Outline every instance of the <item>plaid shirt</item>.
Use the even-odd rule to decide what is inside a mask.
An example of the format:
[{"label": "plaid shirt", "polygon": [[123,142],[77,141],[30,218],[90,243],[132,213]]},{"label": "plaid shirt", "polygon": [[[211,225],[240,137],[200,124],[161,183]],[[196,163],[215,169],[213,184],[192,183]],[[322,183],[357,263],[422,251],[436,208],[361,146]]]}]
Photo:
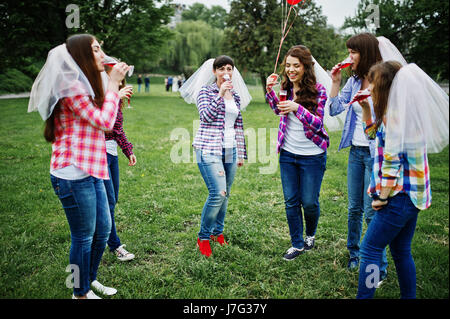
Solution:
[{"label": "plaid shirt", "polygon": [[382,123],[377,131],[373,122],[363,123],[367,136],[371,139],[376,139],[377,145],[370,184],[368,191],[369,196],[375,194],[379,196],[382,187],[386,187],[393,188],[389,196],[392,197],[401,192],[408,194],[411,200],[418,209],[423,210],[427,208],[431,205],[431,191],[427,155],[425,146],[417,148],[418,149],[399,154],[389,154],[384,152],[385,138],[385,128]]},{"label": "plaid shirt", "polygon": [[[301,105],[299,107],[296,116],[303,125],[305,134],[306,137],[319,147],[326,151],[329,145],[329,137],[324,127],[323,121],[325,104],[327,100],[326,90],[324,86],[317,82],[316,87],[318,91],[318,96],[317,98],[318,106],[315,114],[313,114]],[[277,151],[279,153],[284,141],[288,120],[288,116],[281,116],[280,119],[278,134]],[[266,97],[272,110],[279,116],[279,111],[277,107],[279,100],[273,89],[271,92],[266,94]],[[289,93],[289,99],[293,100],[293,89]]]},{"label": "plaid shirt", "polygon": [[[225,105],[224,98],[219,96],[219,88],[215,82],[211,85],[202,87],[197,98],[197,104],[200,120],[200,126],[194,139],[193,146],[194,148],[208,151],[212,154],[217,155],[222,155],[225,124]],[[238,158],[247,158],[246,147],[244,135],[243,122],[241,113],[240,111],[234,125],[237,148],[237,152]],[[237,108],[240,110],[240,97],[233,89],[232,92]]]},{"label": "plaid shirt", "polygon": [[125,156],[128,158],[133,154],[133,146],[128,140],[123,129],[123,114],[120,105],[123,102],[120,99],[116,120],[112,131],[105,132],[105,140],[112,140],[116,141],[118,145],[121,149]]},{"label": "plaid shirt", "polygon": [[119,102],[119,97],[117,93],[111,92],[107,92],[101,109],[95,106],[89,95],[80,95],[72,97],[66,97],[60,100],[61,111],[59,117],[55,118],[55,140],[52,144],[51,169],[55,170],[63,168],[72,164],[79,168],[91,176],[101,179],[109,179],[106,151],[104,131],[112,129],[115,121]]}]

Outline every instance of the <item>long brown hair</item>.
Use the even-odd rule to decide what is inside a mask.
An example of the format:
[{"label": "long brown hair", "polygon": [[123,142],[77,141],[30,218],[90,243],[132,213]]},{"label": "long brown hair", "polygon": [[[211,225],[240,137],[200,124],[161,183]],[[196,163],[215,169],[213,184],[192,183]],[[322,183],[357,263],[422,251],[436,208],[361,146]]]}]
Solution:
[{"label": "long brown hair", "polygon": [[[95,37],[89,34],[77,34],[69,37],[66,41],[67,50],[83,72],[87,78],[92,88],[95,95],[93,102],[96,107],[101,108],[103,104],[104,94],[102,79],[96,63],[91,45],[95,39]],[[59,101],[51,115],[46,121],[44,132],[45,139],[49,142],[54,142],[55,138],[55,120],[58,116],[60,112]]]},{"label": "long brown hair", "polygon": [[395,76],[402,66],[402,64],[396,61],[389,61],[376,64],[370,68],[367,78],[369,82],[373,84],[373,87],[371,91],[371,95],[373,100],[374,111],[375,115],[375,124],[377,129],[381,125],[384,116],[387,110],[390,88],[395,77]]},{"label": "long brown hair", "polygon": [[362,80],[366,77],[370,69],[373,65],[382,61],[382,57],[379,48],[379,43],[377,39],[373,34],[367,33],[363,33],[353,36],[347,40],[346,44],[347,48],[359,52],[360,58],[357,68],[354,72],[357,77]]},{"label": "long brown hair", "polygon": [[300,104],[313,113],[315,113],[318,105],[317,100],[317,96],[318,92],[316,86],[316,79],[314,69],[314,64],[310,50],[306,46],[298,45],[289,49],[282,63],[283,71],[282,70],[283,80],[280,86],[285,90],[287,90],[289,94],[291,88],[293,88],[293,83],[289,79],[286,73],[285,65],[288,56],[298,58],[304,67],[304,73],[300,83],[300,89],[296,92],[294,92],[294,101]]}]

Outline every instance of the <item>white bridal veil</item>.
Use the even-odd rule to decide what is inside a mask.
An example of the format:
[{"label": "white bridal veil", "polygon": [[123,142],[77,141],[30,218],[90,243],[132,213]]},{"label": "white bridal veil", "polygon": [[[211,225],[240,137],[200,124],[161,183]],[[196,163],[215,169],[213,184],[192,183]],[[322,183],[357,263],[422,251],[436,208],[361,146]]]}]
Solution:
[{"label": "white bridal veil", "polygon": [[438,153],[449,144],[449,95],[421,69],[415,64],[409,64],[401,68],[396,75],[391,86],[388,102],[388,109],[386,115],[386,131],[385,152],[392,154],[396,154],[416,150],[421,148],[425,143],[428,153]]},{"label": "white bridal veil", "polygon": [[65,44],[62,44],[49,51],[46,62],[33,83],[27,112],[38,111],[44,121],[49,118],[55,106],[60,98],[81,95],[88,95],[95,96],[92,88],[87,78],[81,70],[68,51]]},{"label": "white bridal veil", "polygon": [[[182,97],[187,103],[192,104],[196,104],[198,95],[202,87],[214,83],[215,79],[213,72],[213,65],[214,59],[210,59],[205,61],[201,67],[183,84],[179,90]],[[238,69],[234,66],[232,77],[233,88],[241,98],[241,110],[245,109],[250,102],[252,98]]]}]

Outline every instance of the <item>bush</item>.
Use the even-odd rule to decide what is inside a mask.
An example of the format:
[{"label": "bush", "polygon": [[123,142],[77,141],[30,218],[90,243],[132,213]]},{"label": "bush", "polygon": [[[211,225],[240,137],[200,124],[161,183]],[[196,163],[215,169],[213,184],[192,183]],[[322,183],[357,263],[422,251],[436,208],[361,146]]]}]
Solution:
[{"label": "bush", "polygon": [[0,93],[17,93],[26,92],[30,91],[33,83],[32,79],[20,71],[16,69],[7,69],[4,73],[0,74]]}]

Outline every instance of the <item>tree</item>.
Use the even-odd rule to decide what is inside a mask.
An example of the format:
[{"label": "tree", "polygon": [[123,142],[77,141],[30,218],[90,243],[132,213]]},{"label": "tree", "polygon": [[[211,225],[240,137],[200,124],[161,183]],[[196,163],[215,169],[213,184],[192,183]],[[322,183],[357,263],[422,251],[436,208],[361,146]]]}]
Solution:
[{"label": "tree", "polygon": [[380,26],[376,31],[377,36],[384,36],[391,40],[403,54],[408,62],[413,62],[417,64],[429,74],[437,79],[449,79],[448,49],[449,47],[449,2],[436,0],[361,0],[355,16],[346,18],[343,28],[350,28],[356,33],[366,30],[365,18],[370,14],[366,10],[367,6],[373,3],[379,6],[380,10]]},{"label": "tree", "polygon": [[185,21],[178,24],[175,29],[173,39],[167,43],[167,57],[161,61],[162,65],[175,72],[183,72],[188,76],[206,60],[219,55],[222,44],[223,31],[213,27],[203,21]]},{"label": "tree", "polygon": [[225,22],[227,14],[226,10],[220,6],[212,6],[210,10],[204,5],[200,3],[195,3],[186,10],[182,11],[182,21],[196,21],[200,20],[205,22],[215,28],[224,29],[227,23]]},{"label": "tree", "polygon": [[57,45],[63,43],[69,35],[77,33],[91,33],[103,42],[103,48],[107,54],[119,57],[125,61],[132,63],[138,68],[144,65],[146,61],[154,59],[159,55],[159,49],[170,36],[170,32],[165,25],[169,22],[169,18],[173,13],[173,9],[168,5],[155,6],[157,2],[161,2],[164,0],[130,0],[126,1],[110,0],[86,0],[79,3],[80,28],[67,28],[66,23],[66,7],[74,1],[68,0],[57,0],[26,1],[8,0],[0,4],[0,31],[2,35],[0,39],[0,53],[3,63],[2,68],[17,68],[41,60],[45,60],[48,50]]},{"label": "tree", "polygon": [[[257,73],[260,77],[264,93],[266,79],[273,71],[275,64],[281,36],[281,1],[273,0],[260,1],[256,0],[232,0],[230,12],[227,19],[227,28],[224,35],[225,51],[235,58],[237,65],[245,70]],[[301,44],[306,45],[311,51],[316,60],[326,69],[331,69],[345,54],[345,45],[343,40],[340,36],[335,34],[334,29],[327,26],[327,20],[322,14],[321,7],[317,6],[313,0],[304,0],[301,5],[295,6],[299,13],[292,28],[283,45],[280,56],[279,67],[286,52],[291,46]]]}]

